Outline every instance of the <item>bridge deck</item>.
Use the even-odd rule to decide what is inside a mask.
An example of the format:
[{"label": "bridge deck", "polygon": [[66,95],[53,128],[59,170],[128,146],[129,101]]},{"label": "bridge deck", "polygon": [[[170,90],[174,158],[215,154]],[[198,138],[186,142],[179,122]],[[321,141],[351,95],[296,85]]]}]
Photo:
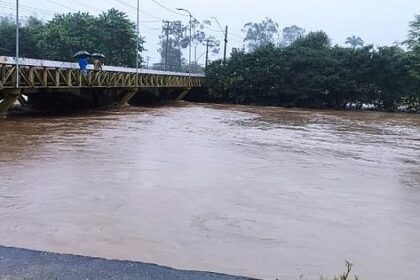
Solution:
[{"label": "bridge deck", "polygon": [[[204,79],[204,75],[175,72],[158,71],[141,69],[117,67],[109,66],[104,66],[102,71],[94,71],[92,65],[88,65],[88,75],[83,75],[79,70],[78,63],[30,59],[23,58],[19,60],[19,88],[87,88],[91,87],[100,88],[130,88],[153,87],[187,88],[196,87],[201,87]],[[16,88],[16,71],[15,58],[0,56],[0,90],[5,89]]]}]

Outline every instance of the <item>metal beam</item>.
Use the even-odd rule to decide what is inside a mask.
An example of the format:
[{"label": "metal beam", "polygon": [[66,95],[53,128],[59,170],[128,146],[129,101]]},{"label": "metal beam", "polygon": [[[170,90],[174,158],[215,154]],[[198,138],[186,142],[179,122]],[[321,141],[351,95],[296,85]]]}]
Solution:
[{"label": "metal beam", "polygon": [[185,89],[181,92],[181,94],[175,99],[178,100],[182,100],[190,93],[191,89],[192,88],[187,88]]},{"label": "metal beam", "polygon": [[119,102],[118,106],[121,107],[129,105],[128,102],[134,97],[137,92],[137,89],[133,88],[127,90],[123,93],[124,95],[120,102]]}]

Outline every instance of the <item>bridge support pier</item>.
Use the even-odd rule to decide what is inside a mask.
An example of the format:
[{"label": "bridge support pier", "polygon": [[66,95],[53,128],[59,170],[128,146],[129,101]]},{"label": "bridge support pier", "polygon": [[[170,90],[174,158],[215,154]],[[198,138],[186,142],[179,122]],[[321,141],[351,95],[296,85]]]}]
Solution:
[{"label": "bridge support pier", "polygon": [[0,116],[5,116],[7,112],[13,105],[21,96],[21,90],[19,89],[5,89],[7,90],[3,90],[3,92],[0,96],[4,97],[2,98],[0,102]]},{"label": "bridge support pier", "polygon": [[185,89],[181,92],[181,94],[175,99],[178,100],[183,100],[188,94],[191,90],[191,88],[187,88]]},{"label": "bridge support pier", "polygon": [[131,88],[123,92],[123,97],[119,103],[118,102],[118,107],[122,107],[128,105],[128,103],[134,96],[137,93],[138,89],[136,88]]}]

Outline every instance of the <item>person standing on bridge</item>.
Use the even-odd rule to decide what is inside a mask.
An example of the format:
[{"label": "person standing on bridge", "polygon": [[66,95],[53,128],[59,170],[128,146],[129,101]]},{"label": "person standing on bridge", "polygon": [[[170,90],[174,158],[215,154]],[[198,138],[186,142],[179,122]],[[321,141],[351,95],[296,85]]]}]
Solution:
[{"label": "person standing on bridge", "polygon": [[105,55],[104,55],[100,53],[95,53],[90,56],[94,58],[94,63],[93,61],[94,66],[94,70],[96,71],[100,71],[102,70],[103,62],[100,60],[105,58]]},{"label": "person standing on bridge", "polygon": [[99,58],[95,58],[93,62],[94,66],[94,70],[96,71],[100,71],[102,70],[102,66],[103,64],[100,60]]},{"label": "person standing on bridge", "polygon": [[86,77],[87,75],[87,68],[88,62],[87,57],[80,57],[79,60],[80,72],[81,70],[82,75]]}]

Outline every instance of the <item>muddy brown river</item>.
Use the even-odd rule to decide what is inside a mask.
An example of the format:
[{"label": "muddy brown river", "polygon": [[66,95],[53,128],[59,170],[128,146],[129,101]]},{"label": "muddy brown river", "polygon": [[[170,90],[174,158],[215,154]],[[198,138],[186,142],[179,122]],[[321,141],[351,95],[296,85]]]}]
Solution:
[{"label": "muddy brown river", "polygon": [[271,279],[299,279],[301,273],[310,279],[318,279],[320,275],[330,276],[343,272],[345,259],[355,263],[354,271],[363,279],[417,279],[420,274],[420,115],[299,110],[180,103],[176,105],[156,108],[127,108],[120,111],[97,111],[79,115],[55,117],[13,117],[0,121],[0,245],[64,253],[157,263],[183,269],[206,270]]}]

